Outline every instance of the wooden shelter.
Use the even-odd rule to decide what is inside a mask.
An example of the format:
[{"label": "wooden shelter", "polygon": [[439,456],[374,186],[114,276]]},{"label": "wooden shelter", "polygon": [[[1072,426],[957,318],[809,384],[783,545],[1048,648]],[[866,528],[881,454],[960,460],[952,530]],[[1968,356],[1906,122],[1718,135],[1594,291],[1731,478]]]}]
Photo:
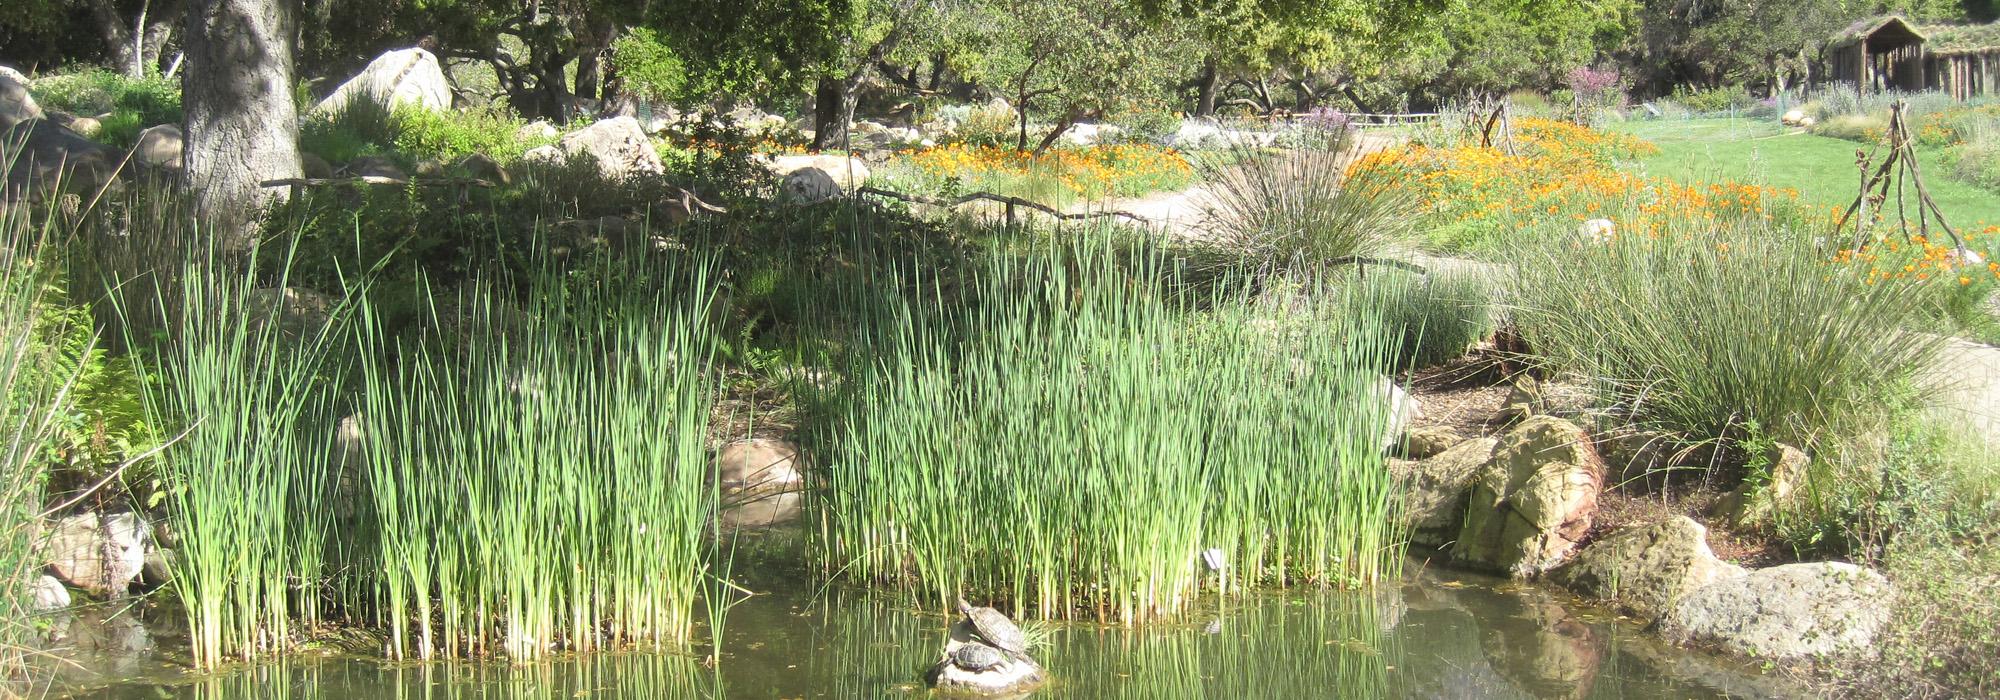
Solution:
[{"label": "wooden shelter", "polygon": [[1996,83],[2000,83],[2000,24],[1940,26],[1926,28],[1930,38],[1925,47],[1927,88],[1946,92],[1960,100],[1997,93]]},{"label": "wooden shelter", "polygon": [[1927,36],[1914,24],[1902,16],[1891,15],[1857,22],[1835,35],[1826,50],[1827,66],[1822,75],[1834,82],[1852,84],[1862,93],[1892,90],[1917,92],[1925,87],[1924,50]]},{"label": "wooden shelter", "polygon": [[1887,15],[1857,22],[1833,36],[1825,49],[1825,68],[1819,73],[1824,81],[1851,85],[1861,93],[1889,91],[1913,92],[1932,90],[1944,91],[1961,100],[1995,93],[2000,80],[2000,24],[1972,25],[1938,25],[1920,27],[1901,15]]}]

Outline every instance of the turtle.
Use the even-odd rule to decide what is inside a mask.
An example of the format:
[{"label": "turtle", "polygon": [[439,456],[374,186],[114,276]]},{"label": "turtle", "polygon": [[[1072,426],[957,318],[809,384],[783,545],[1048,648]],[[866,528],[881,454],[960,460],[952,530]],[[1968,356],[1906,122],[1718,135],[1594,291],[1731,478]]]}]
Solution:
[{"label": "turtle", "polygon": [[984,644],[969,643],[957,646],[950,654],[950,660],[953,665],[966,671],[978,673],[996,668],[1007,660],[1007,656],[998,649]]},{"label": "turtle", "polygon": [[1015,654],[1024,654],[1027,649],[1027,639],[1025,634],[1004,614],[990,607],[974,607],[962,598],[958,602],[960,611],[965,615],[978,635],[993,646],[1001,650]]}]

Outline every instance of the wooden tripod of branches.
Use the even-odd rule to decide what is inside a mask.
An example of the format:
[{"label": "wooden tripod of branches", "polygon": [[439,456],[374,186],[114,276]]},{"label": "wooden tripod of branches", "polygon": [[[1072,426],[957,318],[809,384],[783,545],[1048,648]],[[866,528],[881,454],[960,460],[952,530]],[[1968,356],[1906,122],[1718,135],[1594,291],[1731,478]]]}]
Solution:
[{"label": "wooden tripod of branches", "polygon": [[1518,155],[1512,135],[1510,102],[1504,98],[1492,98],[1474,97],[1467,101],[1464,118],[1464,130],[1469,137],[1476,136],[1481,147],[1497,147],[1509,155]]},{"label": "wooden tripod of branches", "polygon": [[[1861,177],[1859,194],[1835,224],[1835,236],[1852,219],[1855,227],[1853,248],[1858,250],[1868,242],[1867,234],[1873,217],[1887,211],[1892,184],[1898,229],[1906,239],[1911,238],[1909,209],[1914,208],[1916,216],[1916,235],[1928,238],[1932,221],[1949,236],[1955,249],[1964,250],[1964,241],[1949,225],[1924,183],[1914,148],[1914,140],[1908,122],[1906,101],[1898,101],[1893,105],[1888,130],[1884,140],[1865,153],[1857,149],[1856,160]],[[1917,198],[1914,207],[1909,206],[1907,194],[1913,190]],[[1886,146],[1887,154],[1877,163],[1876,157]],[[1875,208],[1875,214],[1871,215],[1870,206]]]}]

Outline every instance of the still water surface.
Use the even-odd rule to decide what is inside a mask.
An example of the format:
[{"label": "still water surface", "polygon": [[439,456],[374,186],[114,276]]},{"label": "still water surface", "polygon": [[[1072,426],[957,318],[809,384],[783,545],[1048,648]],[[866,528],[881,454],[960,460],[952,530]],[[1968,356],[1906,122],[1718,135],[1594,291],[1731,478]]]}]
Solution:
[{"label": "still water surface", "polygon": [[[1392,589],[1370,594],[1318,592],[1261,595],[1226,601],[1183,624],[1151,626],[1138,630],[1090,625],[1045,625],[1048,642],[1036,653],[1057,679],[1031,698],[1647,698],[1792,697],[1787,683],[1742,665],[1659,644],[1630,624],[1535,587],[1475,576],[1421,569]],[[129,620],[95,625],[77,621],[67,640],[79,665],[66,665],[55,697],[139,699],[198,698],[205,700],[376,698],[423,700],[567,698],[884,698],[928,696],[918,679],[938,656],[948,619],[864,596],[773,592],[751,598],[733,610],[724,629],[721,664],[711,667],[682,656],[604,654],[523,668],[497,664],[399,664],[342,656],[310,657],[205,676],[184,672],[172,639],[153,638]]]}]

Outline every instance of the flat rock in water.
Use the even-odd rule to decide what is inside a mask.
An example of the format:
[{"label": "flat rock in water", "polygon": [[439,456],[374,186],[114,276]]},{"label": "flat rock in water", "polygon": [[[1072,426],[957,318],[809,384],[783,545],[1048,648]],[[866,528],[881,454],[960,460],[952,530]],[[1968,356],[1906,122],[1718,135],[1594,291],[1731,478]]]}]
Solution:
[{"label": "flat rock in water", "polygon": [[718,452],[716,472],[723,504],[720,520],[723,526],[733,528],[763,528],[790,522],[799,517],[803,479],[800,452],[796,445],[784,440],[765,438],[753,438],[727,444]]},{"label": "flat rock in water", "polygon": [[1768,658],[1784,659],[1869,650],[1888,620],[1893,591],[1886,578],[1874,571],[1845,562],[1791,564],[1753,571],[1744,576],[1721,580],[1696,590],[1678,600],[1656,624],[1661,634],[1671,641],[1715,646],[1735,653]]},{"label": "flat rock in water", "polygon": [[110,514],[84,513],[67,517],[55,523],[45,545],[50,571],[66,583],[104,597],[121,596],[144,568],[149,528],[145,521],[133,513]]},{"label": "flat rock in water", "polygon": [[1744,568],[1717,559],[1706,542],[1706,528],[1683,515],[1659,522],[1624,527],[1593,543],[1568,563],[1548,573],[1551,580],[1583,596],[1609,602],[1647,623],[1661,616],[1675,601],[1714,582],[1745,575]]}]

